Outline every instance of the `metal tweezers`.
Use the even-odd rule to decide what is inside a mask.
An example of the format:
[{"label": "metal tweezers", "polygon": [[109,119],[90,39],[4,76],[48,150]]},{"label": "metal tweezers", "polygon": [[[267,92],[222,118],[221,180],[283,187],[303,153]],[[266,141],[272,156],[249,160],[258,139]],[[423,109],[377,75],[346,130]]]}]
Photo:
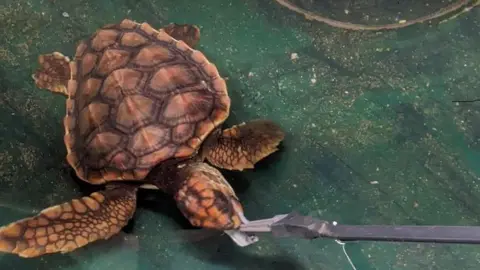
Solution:
[{"label": "metal tweezers", "polygon": [[342,241],[356,241],[360,240],[379,241],[402,242],[416,242],[447,243],[480,244],[480,226],[434,226],[384,225],[340,225],[308,216],[301,215],[295,211],[289,214],[277,215],[271,218],[251,221],[241,226],[239,231],[247,234],[270,233],[275,237],[294,237],[306,239],[313,239],[321,237],[328,238],[333,238]]},{"label": "metal tweezers", "polygon": [[326,223],[323,221],[317,220],[309,216],[305,216],[301,215],[296,212],[291,212],[293,213],[277,215],[271,218],[255,220],[242,225],[239,230],[246,233],[270,233],[276,237],[297,237],[301,238],[312,239],[320,237],[323,229],[325,228]]}]

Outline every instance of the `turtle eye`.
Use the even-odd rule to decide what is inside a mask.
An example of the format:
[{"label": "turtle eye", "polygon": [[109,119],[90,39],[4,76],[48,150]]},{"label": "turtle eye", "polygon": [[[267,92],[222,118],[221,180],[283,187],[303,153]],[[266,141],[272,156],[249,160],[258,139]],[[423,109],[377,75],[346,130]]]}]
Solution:
[{"label": "turtle eye", "polygon": [[203,181],[194,181],[195,183],[191,183],[192,181],[188,181],[177,193],[175,197],[178,207],[193,226],[201,227],[220,230],[230,230],[239,228],[241,224],[241,216],[243,216],[243,208],[235,195],[230,193],[230,189],[224,189],[222,185],[216,185],[215,182]]}]

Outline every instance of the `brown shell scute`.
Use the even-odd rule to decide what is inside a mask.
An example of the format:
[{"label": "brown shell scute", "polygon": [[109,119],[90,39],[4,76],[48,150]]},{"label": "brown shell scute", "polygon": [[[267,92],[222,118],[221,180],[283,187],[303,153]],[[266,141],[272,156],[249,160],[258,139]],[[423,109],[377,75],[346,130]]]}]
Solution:
[{"label": "brown shell scute", "polygon": [[71,65],[72,78],[68,85],[67,113],[64,120],[65,130],[65,143],[68,151],[67,160],[75,169],[80,178],[95,184],[115,180],[141,180],[158,163],[173,157],[187,157],[194,154],[207,135],[227,118],[230,110],[230,101],[224,80],[220,76],[215,65],[211,64],[201,52],[191,49],[184,42],[175,40],[163,31],[158,31],[146,23],[140,24],[125,19],[120,24],[107,26],[99,30],[87,40],[80,43],[76,51],[75,60]]},{"label": "brown shell scute", "polygon": [[164,62],[174,60],[175,56],[170,50],[164,47],[157,45],[150,45],[152,46],[145,47],[140,50],[131,63],[141,66],[148,67],[152,67]]}]

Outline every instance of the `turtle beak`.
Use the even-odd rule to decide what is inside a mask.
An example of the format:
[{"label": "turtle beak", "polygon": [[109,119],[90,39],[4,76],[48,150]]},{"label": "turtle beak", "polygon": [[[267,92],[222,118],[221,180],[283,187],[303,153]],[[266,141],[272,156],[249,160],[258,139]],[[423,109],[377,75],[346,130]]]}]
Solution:
[{"label": "turtle beak", "polygon": [[[238,229],[233,229],[235,230],[226,230],[224,231],[238,246],[243,247],[250,245],[259,241],[258,237],[254,235],[248,234]],[[239,216],[242,224],[246,224],[250,222],[249,221],[242,212],[237,212],[238,218]]]}]

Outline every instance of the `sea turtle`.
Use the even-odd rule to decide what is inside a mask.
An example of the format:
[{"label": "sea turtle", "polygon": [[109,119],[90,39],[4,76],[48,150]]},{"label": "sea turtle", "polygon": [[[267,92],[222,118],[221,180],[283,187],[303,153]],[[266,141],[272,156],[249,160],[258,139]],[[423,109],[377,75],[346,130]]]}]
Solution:
[{"label": "sea turtle", "polygon": [[225,82],[214,65],[202,53],[194,48],[200,37],[200,30],[197,26],[171,24],[158,30],[145,23],[125,19],[119,23],[106,25],[78,44],[73,60],[58,52],[38,56],[40,67],[32,76],[37,87],[65,95],[67,99],[64,121],[64,141],[67,151],[66,159],[79,178],[91,184],[106,186],[101,191],[44,209],[37,215],[20,220],[0,228],[0,251],[16,254],[22,257],[35,257],[50,253],[67,253],[100,239],[107,239],[118,233],[132,217],[136,209],[137,190],[142,187],[153,186],[173,196],[181,212],[194,226],[225,231],[238,229],[242,222],[246,222],[241,205],[234,191],[216,167],[231,170],[251,169],[260,160],[276,151],[284,136],[282,129],[273,121],[258,119],[222,130],[221,126],[230,114],[230,100]]}]

